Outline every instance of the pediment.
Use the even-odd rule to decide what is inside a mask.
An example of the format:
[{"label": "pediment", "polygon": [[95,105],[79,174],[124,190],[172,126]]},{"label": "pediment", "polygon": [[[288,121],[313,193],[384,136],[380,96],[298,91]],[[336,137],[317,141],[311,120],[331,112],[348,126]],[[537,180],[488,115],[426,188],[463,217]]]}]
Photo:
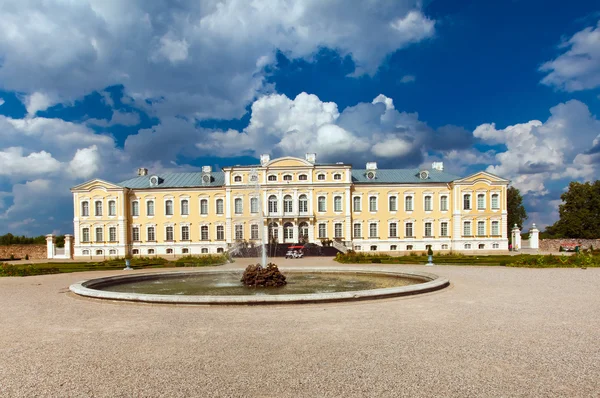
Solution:
[{"label": "pediment", "polygon": [[283,157],[277,158],[272,160],[265,165],[267,167],[304,167],[308,166],[312,167],[314,165],[304,159],[294,157]]},{"label": "pediment", "polygon": [[471,185],[480,182],[491,184],[508,184],[510,181],[485,171],[481,171],[463,178],[453,181],[456,184],[467,185]]},{"label": "pediment", "polygon": [[98,189],[109,190],[119,189],[121,190],[124,188],[115,184],[99,179],[93,179],[71,188],[71,191],[90,191]]}]

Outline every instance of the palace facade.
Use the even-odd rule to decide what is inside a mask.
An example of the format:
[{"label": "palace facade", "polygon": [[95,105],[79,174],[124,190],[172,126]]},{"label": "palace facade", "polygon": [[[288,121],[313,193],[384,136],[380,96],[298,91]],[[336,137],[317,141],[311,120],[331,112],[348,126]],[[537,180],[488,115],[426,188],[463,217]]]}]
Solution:
[{"label": "palace facade", "polygon": [[74,207],[74,257],[105,257],[131,255],[177,255],[219,253],[227,250],[239,241],[260,242],[262,237],[283,243],[309,242],[319,244],[332,239],[337,247],[343,246],[359,251],[399,252],[424,251],[429,245],[436,252],[453,251],[473,253],[508,250],[506,196],[509,181],[486,172],[461,177],[444,172],[442,162],[433,163],[431,169],[378,169],[375,162],[367,163],[365,169],[354,169],[351,164],[337,163],[333,164],[317,163],[315,154],[306,154],[305,158],[286,157],[274,159],[262,154],[259,165],[227,167],[214,172],[209,165],[194,173],[150,173],[145,169],[139,169],[137,177],[118,183],[95,179],[72,188]]}]

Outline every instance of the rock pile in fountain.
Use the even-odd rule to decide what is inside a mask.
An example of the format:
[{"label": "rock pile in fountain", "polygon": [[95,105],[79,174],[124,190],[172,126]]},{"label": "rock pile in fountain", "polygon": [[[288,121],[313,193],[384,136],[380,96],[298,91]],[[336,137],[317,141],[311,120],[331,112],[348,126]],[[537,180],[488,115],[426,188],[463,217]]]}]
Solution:
[{"label": "rock pile in fountain", "polygon": [[245,286],[256,287],[280,287],[287,284],[286,277],[282,274],[274,263],[270,263],[264,268],[259,264],[253,265],[249,265],[246,269],[241,280]]}]

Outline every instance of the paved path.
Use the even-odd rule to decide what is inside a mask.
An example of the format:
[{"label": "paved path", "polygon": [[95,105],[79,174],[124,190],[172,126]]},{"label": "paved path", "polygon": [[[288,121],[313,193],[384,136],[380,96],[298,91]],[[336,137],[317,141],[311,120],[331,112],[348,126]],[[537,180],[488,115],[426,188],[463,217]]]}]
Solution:
[{"label": "paved path", "polygon": [[[501,267],[403,266],[359,265],[376,269],[411,269],[437,273],[451,279],[451,287],[431,294],[366,302],[258,307],[173,306],[96,301],[72,296],[68,291],[69,284],[83,279],[124,273],[118,270],[17,278],[0,278],[0,397],[67,396],[121,397],[213,397],[327,397],[400,396],[511,397],[524,396],[599,397],[600,384],[600,269],[518,269]],[[282,265],[338,265],[329,259],[277,260]],[[240,260],[226,268],[240,268],[250,261]]]}]

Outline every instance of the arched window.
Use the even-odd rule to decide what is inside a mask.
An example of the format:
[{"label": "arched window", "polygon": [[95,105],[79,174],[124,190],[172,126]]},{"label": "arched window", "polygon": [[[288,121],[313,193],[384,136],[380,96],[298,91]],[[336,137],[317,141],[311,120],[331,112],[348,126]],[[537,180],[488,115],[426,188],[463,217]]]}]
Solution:
[{"label": "arched window", "polygon": [[357,196],[356,195],[353,199],[353,204],[354,212],[361,212],[361,197]]},{"label": "arched window", "polygon": [[220,215],[222,215],[224,212],[224,203],[223,199],[217,199],[216,202],[216,213]]},{"label": "arched window", "polygon": [[167,226],[166,229],[166,241],[173,241],[174,239],[173,227],[171,226]]},{"label": "arched window", "polygon": [[187,248],[183,248],[182,250],[182,254],[189,254],[189,249]]},{"label": "arched window", "polygon": [[412,211],[413,209],[413,197],[411,196],[406,196],[405,199],[405,211]]},{"label": "arched window", "polygon": [[325,180],[325,174],[318,174],[317,176],[317,180],[321,181]]},{"label": "arched window", "polygon": [[154,216],[154,201],[151,200],[147,202],[147,216]]},{"label": "arched window", "polygon": [[207,226],[201,226],[201,240],[209,240],[209,227]]},{"label": "arched window", "polygon": [[89,242],[90,240],[90,232],[89,228],[83,228],[82,231],[82,242]]},{"label": "arched window", "polygon": [[369,211],[372,212],[376,212],[377,210],[377,197],[373,196],[369,197]]},{"label": "arched window", "polygon": [[278,238],[278,224],[276,223],[270,223],[268,227],[268,230],[269,240],[277,240]]},{"label": "arched window", "polygon": [[425,211],[432,211],[432,197],[428,195],[424,197],[424,207]]},{"label": "arched window", "polygon": [[287,213],[292,213],[293,211],[293,202],[292,197],[291,195],[287,195],[285,196],[284,197],[284,212]]},{"label": "arched window", "polygon": [[292,175],[286,174],[288,175],[284,175],[283,178],[284,181],[291,181],[292,179]]},{"label": "arched window", "polygon": [[341,212],[342,210],[342,197],[340,196],[335,196],[334,199],[334,211],[337,212]]},{"label": "arched window", "polygon": [[302,213],[307,213],[308,211],[308,200],[306,195],[304,194],[303,194],[299,196],[299,212]]},{"label": "arched window", "polygon": [[293,240],[294,236],[293,235],[293,224],[288,222],[284,224],[284,239],[288,241],[289,241]]},{"label": "arched window", "polygon": [[200,204],[200,211],[201,215],[208,215],[208,199],[201,199]]},{"label": "arched window", "polygon": [[114,200],[110,200],[108,203],[109,211],[109,216],[116,216],[116,203]]},{"label": "arched window", "polygon": [[186,199],[185,199],[181,201],[181,214],[184,215],[188,215],[189,213],[189,201]]},{"label": "arched window", "polygon": [[208,252],[208,248],[202,248],[201,250],[201,254],[208,254],[209,250]]},{"label": "arched window", "polygon": [[155,241],[155,228],[153,227],[148,227],[147,230],[147,240],[151,242]]},{"label": "arched window", "polygon": [[173,201],[171,200],[167,200],[165,203],[165,214],[168,215],[173,215]]},{"label": "arched window", "polygon": [[275,195],[271,195],[268,199],[269,213],[277,213],[278,209],[277,208],[277,198]]},{"label": "arched window", "polygon": [[81,203],[81,215],[85,217],[89,216],[89,202],[86,201]]},{"label": "arched window", "polygon": [[102,202],[100,201],[96,201],[95,204],[95,216],[102,216]]},{"label": "arched window", "polygon": [[277,176],[275,175],[269,175],[268,177],[268,181],[277,181]]},{"label": "arched window", "polygon": [[299,225],[299,240],[302,239],[305,241],[308,241],[309,226],[307,222],[301,222]]},{"label": "arched window", "polygon": [[242,182],[242,177],[240,176],[235,176],[234,178],[234,182]]},{"label": "arched window", "polygon": [[334,180],[341,180],[342,178],[341,174],[334,174]]},{"label": "arched window", "polygon": [[254,214],[259,212],[258,199],[257,197],[252,197],[250,200],[250,207],[251,213],[253,213]]},{"label": "arched window", "polygon": [[242,214],[243,210],[243,203],[242,198],[236,198],[234,201],[234,206],[235,214]]},{"label": "arched window", "polygon": [[166,254],[173,254],[173,249],[171,248],[167,248],[166,250]]},{"label": "arched window", "polygon": [[397,197],[395,196],[390,196],[389,199],[389,211],[397,211]]},{"label": "arched window", "polygon": [[325,212],[326,210],[326,198],[323,196],[319,196],[318,199],[318,211],[321,212]]},{"label": "arched window", "polygon": [[96,255],[101,255],[99,256],[103,255],[103,251],[101,250],[96,250]]},{"label": "arched window", "polygon": [[148,249],[148,254],[151,255],[155,254],[155,250],[153,249]]},{"label": "arched window", "polygon": [[88,250],[83,250],[82,253],[84,255],[89,255],[90,253],[90,251]]},{"label": "arched window", "polygon": [[301,174],[298,179],[301,181],[306,181],[307,179],[307,175],[305,174]]},{"label": "arched window", "polygon": [[133,249],[132,252],[132,254],[136,255],[139,254],[139,249]]}]

